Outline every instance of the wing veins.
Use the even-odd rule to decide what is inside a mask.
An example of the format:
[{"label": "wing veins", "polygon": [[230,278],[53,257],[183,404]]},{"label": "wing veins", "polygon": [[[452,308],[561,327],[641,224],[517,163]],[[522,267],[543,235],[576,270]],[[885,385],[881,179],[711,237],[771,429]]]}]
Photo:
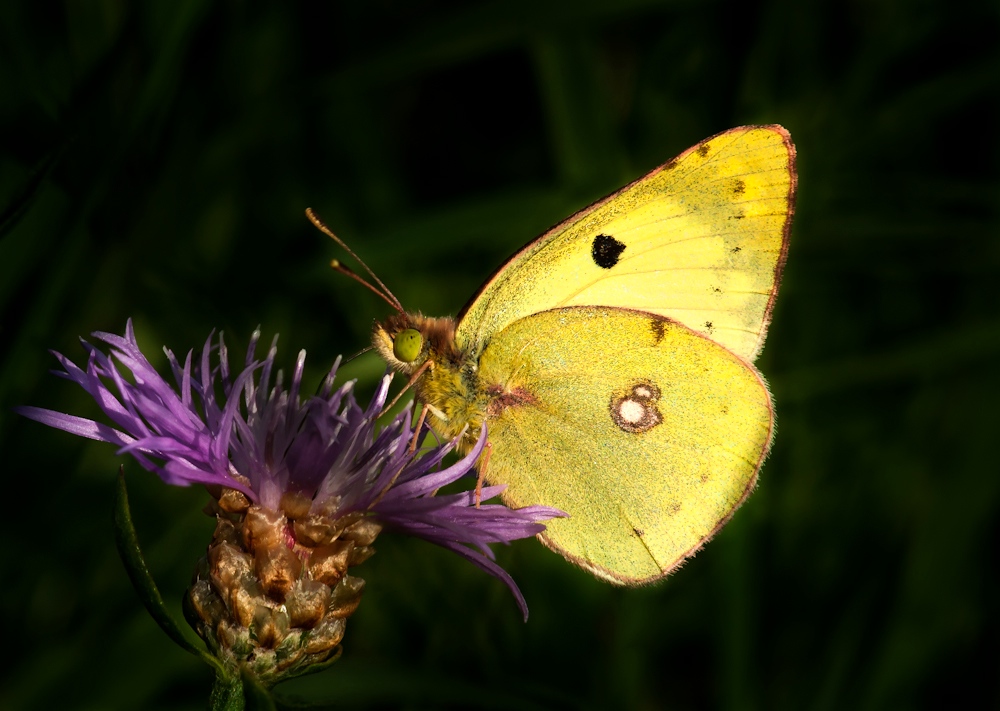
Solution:
[{"label": "wing veins", "polygon": [[[784,175],[788,175],[787,169],[775,168],[769,168],[762,170],[752,170],[741,173],[731,173],[709,181],[709,183],[715,183],[722,182],[729,179],[750,176],[761,176],[773,173],[778,173]],[[782,183],[769,183],[768,186],[778,185]]]},{"label": "wing veins", "polygon": [[[696,236],[688,237],[672,242],[652,246],[645,250],[636,252],[630,256],[620,260],[619,264],[624,263],[655,251],[668,248],[688,241],[719,238],[724,238],[728,236],[739,236],[744,233],[737,231],[725,232],[714,232]],[[753,251],[764,253],[771,253],[780,252],[780,249],[758,249]]]},{"label": "wing veins", "polygon": [[[690,210],[680,214],[673,215],[642,223],[630,228],[615,232],[615,236],[622,236],[637,230],[645,229],[668,221],[686,217],[690,218],[696,216],[697,212]],[[775,217],[787,215],[786,209],[773,212],[763,212],[748,216],[744,215],[742,219],[757,219],[763,217]],[[684,238],[668,242],[664,247],[692,239],[698,239],[713,236],[717,234],[740,234],[737,232],[730,233],[715,233]],[[727,204],[735,205],[758,204],[762,202],[781,199],[779,198],[768,198],[764,199],[755,199],[740,201],[733,201]]]}]

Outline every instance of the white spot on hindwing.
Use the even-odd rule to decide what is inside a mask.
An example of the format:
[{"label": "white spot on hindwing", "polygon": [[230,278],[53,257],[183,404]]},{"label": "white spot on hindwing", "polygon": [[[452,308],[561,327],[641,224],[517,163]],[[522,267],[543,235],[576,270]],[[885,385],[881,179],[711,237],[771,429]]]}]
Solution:
[{"label": "white spot on hindwing", "polygon": [[636,398],[645,399],[654,399],[658,398],[659,394],[654,388],[646,384],[639,384],[633,388],[632,393]]},{"label": "white spot on hindwing", "polygon": [[641,423],[646,414],[646,408],[639,400],[625,399],[618,404],[618,410],[620,418],[630,425],[634,426]]},{"label": "white spot on hindwing", "polygon": [[612,396],[609,408],[610,416],[616,426],[628,433],[639,433],[648,431],[662,422],[662,417],[657,407],[656,403],[660,396],[660,389],[650,382],[638,382],[623,396]]}]

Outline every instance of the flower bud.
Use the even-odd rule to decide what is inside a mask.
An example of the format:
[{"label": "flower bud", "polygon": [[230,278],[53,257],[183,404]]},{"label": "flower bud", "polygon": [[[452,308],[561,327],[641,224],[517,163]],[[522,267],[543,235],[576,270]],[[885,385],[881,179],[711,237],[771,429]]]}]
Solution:
[{"label": "flower bud", "polygon": [[346,619],[358,608],[365,582],[347,571],[375,553],[371,545],[382,528],[377,522],[354,513],[337,517],[335,511],[312,512],[311,500],[299,493],[283,494],[278,512],[253,503],[241,508],[239,497],[224,490],[217,497],[215,534],[205,557],[198,566],[201,572],[188,591],[185,611],[194,628],[221,660],[234,667],[247,667],[265,683],[271,684],[304,668],[324,661],[336,654],[346,628]]}]

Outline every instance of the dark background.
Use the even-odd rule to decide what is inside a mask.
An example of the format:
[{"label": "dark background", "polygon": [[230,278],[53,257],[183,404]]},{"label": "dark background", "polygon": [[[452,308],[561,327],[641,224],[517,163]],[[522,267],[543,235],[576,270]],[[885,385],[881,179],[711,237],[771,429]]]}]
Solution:
[{"label": "dark background", "polygon": [[[782,123],[799,147],[800,193],[787,270],[760,366],[772,385],[778,408],[778,437],[756,492],[717,539],[669,580],[647,589],[617,589],[595,580],[528,540],[499,552],[531,605],[526,625],[502,584],[430,544],[385,536],[361,571],[370,587],[348,630],[342,662],[283,690],[342,708],[904,709],[944,707],[971,693],[985,708],[1000,705],[998,399],[1000,395],[1000,10],[995,2],[872,0],[849,2],[604,2],[574,1],[329,3],[124,1],[36,3],[25,0],[0,4],[0,437],[5,505],[0,520],[0,607],[3,611],[0,708],[203,709],[211,680],[208,670],[167,640],[137,602],[113,547],[109,510],[117,461],[111,446],[81,441],[12,415],[10,407],[30,403],[94,417],[96,409],[79,389],[48,374],[51,347],[81,360],[77,337],[99,329],[120,332],[132,316],[143,349],[161,366],[163,343],[178,351],[200,346],[211,329],[222,328],[239,354],[254,326],[280,334],[284,367],[305,347],[312,386],[337,354],[358,351],[388,306],[326,266],[340,252],[302,216],[310,205],[367,260],[409,309],[437,315],[457,312],[483,279],[520,245],[572,212],[716,132],[745,123]],[[174,489],[127,461],[138,532],[166,598],[174,609],[212,530],[202,489]],[[383,365],[368,355],[344,370],[367,394]]]}]

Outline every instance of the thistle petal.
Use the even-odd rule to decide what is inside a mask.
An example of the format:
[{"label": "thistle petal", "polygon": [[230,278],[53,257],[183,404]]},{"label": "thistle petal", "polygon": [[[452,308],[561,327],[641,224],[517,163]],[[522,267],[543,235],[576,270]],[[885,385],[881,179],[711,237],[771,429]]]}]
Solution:
[{"label": "thistle petal", "polygon": [[[442,461],[457,446],[457,440],[412,451],[412,411],[409,406],[382,428],[375,423],[387,400],[392,376],[386,373],[366,408],[356,403],[352,382],[334,388],[338,358],[315,397],[301,397],[305,352],[299,352],[287,386],[281,371],[275,369],[276,337],[263,360],[255,359],[261,331],[252,334],[242,370],[231,372],[224,338],[210,334],[198,356],[189,351],[182,364],[165,348],[174,385],[157,373],[139,348],[130,320],[123,336],[98,331],[93,337],[110,348],[107,354],[85,341],[87,364],[83,369],[61,354],[54,354],[63,369],[55,374],[79,384],[94,399],[114,425],[35,407],[17,408],[21,415],[80,436],[111,443],[172,485],[207,484],[241,492],[248,498],[238,508],[245,513],[247,507],[279,522],[268,540],[282,540],[305,561],[325,546],[342,546],[316,555],[329,570],[330,561],[363,560],[372,551],[367,548],[383,525],[427,540],[455,552],[506,583],[526,617],[527,605],[511,577],[496,564],[489,544],[506,543],[544,531],[541,521],[566,514],[548,507],[534,506],[513,510],[499,504],[477,503],[474,490],[440,496],[438,489],[471,474],[487,440],[485,424],[470,452],[448,467]],[[285,590],[295,571],[281,567],[299,563],[278,550],[265,551],[272,572],[272,589]],[[482,501],[500,494],[504,486],[483,487]]]}]

